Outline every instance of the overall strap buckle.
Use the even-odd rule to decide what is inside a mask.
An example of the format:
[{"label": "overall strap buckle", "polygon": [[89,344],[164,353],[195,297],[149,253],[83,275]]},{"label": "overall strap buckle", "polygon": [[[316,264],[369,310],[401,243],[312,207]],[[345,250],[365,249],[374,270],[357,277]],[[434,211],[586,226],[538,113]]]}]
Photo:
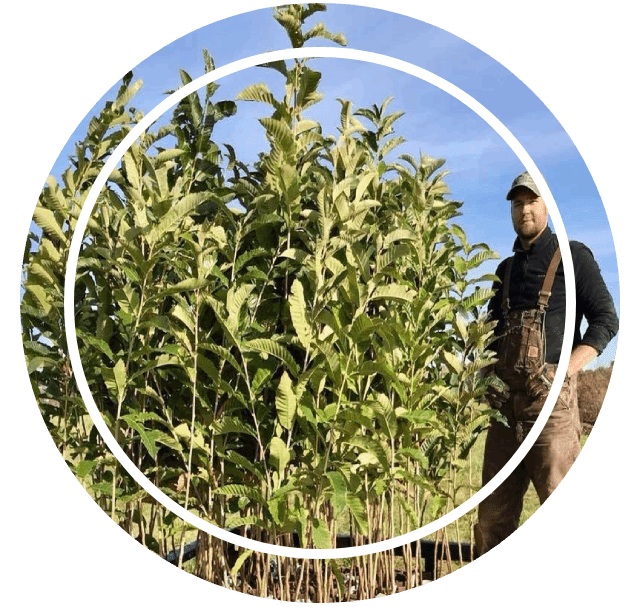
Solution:
[{"label": "overall strap buckle", "polygon": [[[557,247],[551,260],[546,273],[541,290],[539,292],[538,306],[541,311],[546,310],[551,295],[551,291],[561,259],[561,252],[559,247]],[[504,318],[508,314],[509,308],[509,288],[510,278],[513,260],[511,256],[507,261],[503,283],[503,288],[502,311]]]}]

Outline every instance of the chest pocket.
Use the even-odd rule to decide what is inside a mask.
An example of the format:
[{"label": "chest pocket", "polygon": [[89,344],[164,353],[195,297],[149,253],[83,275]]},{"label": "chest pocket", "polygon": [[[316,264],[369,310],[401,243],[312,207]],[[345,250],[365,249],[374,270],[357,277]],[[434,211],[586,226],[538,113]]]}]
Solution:
[{"label": "chest pocket", "polygon": [[559,246],[554,253],[548,268],[539,294],[537,307],[523,310],[510,310],[509,301],[509,286],[512,263],[513,258],[508,259],[503,286],[503,292],[502,313],[504,321],[504,329],[502,334],[499,338],[498,359],[495,369],[498,376],[513,388],[523,385],[528,377],[542,371],[546,358],[545,315],[551,293],[551,289],[561,258]]},{"label": "chest pocket", "polygon": [[535,309],[515,310],[509,311],[505,318],[504,331],[500,337],[498,356],[495,369],[498,376],[511,386],[515,388],[517,384],[525,381],[527,377],[541,371],[546,358],[545,316],[544,310]]}]

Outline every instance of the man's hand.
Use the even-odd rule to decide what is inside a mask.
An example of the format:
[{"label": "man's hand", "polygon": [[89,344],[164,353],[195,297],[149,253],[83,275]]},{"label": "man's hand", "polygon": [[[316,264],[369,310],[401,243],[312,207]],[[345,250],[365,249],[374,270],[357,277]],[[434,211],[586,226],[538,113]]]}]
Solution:
[{"label": "man's hand", "polygon": [[527,379],[526,384],[526,390],[529,397],[535,400],[542,398],[546,398],[550,391],[552,384],[551,380],[546,376],[546,364],[540,372],[534,375],[530,375]]},{"label": "man's hand", "polygon": [[[573,351],[571,355],[565,381],[569,379],[583,368],[587,364],[597,357],[598,351],[590,345],[583,344],[576,347]],[[526,386],[527,392],[531,398],[536,399],[546,397],[549,393],[551,388],[552,382],[546,374],[546,364],[542,369],[540,373],[531,376],[527,379]]]}]

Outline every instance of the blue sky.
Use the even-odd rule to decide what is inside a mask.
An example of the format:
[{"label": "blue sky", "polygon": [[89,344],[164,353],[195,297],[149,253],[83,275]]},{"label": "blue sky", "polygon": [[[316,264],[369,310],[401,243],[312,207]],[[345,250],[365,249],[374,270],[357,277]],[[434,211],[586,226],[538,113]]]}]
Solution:
[{"label": "blue sky", "polygon": [[[569,238],[584,242],[592,249],[619,311],[619,284],[614,246],[604,207],[588,170],[568,135],[543,103],[521,81],[495,60],[460,38],[418,20],[385,11],[350,5],[328,5],[328,12],[316,14],[307,24],[323,20],[330,31],[345,33],[349,47],[384,54],[418,65],[453,83],[488,108],[518,138],[546,178],[556,200]],[[394,98],[389,110],[405,110],[405,116],[396,123],[396,131],[409,141],[395,152],[419,155],[420,151],[446,159],[452,197],[465,202],[459,222],[473,242],[486,242],[503,257],[509,255],[514,238],[505,194],[513,178],[524,168],[507,144],[479,117],[456,99],[433,86],[406,74],[377,65],[343,59],[315,59],[311,65],[323,73],[320,87],[326,99],[307,113],[321,122],[326,133],[335,131],[340,107],[335,97],[350,98],[356,107],[367,107],[393,94]],[[145,82],[133,105],[147,112],[165,98],[164,91],[179,87],[178,68],[183,68],[195,78],[203,73],[202,48],[210,50],[217,67],[254,54],[290,47],[285,32],[271,17],[271,9],[249,12],[202,28],[168,45],[137,66],[131,66],[135,76]],[[237,117],[221,122],[214,132],[215,140],[233,144],[240,159],[251,161],[267,144],[257,119],[269,111],[261,104],[239,102]],[[260,81],[267,82],[277,98],[282,95],[282,77],[273,70],[255,67],[222,79],[217,99],[233,99],[246,85]],[[55,175],[64,167],[71,149],[67,145],[51,171]],[[615,356],[615,339],[596,363],[605,364]],[[105,98],[112,98],[119,83],[105,83]],[[70,138],[70,142],[78,140],[86,129],[86,118]],[[483,270],[492,272],[497,262],[488,262]],[[311,44],[326,46],[334,43],[318,39]]]}]

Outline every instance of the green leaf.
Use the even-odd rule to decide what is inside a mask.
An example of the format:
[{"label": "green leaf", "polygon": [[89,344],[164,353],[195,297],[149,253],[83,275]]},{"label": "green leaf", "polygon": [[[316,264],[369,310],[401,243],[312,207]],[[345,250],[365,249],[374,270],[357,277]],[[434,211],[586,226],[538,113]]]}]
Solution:
[{"label": "green leaf", "polygon": [[315,548],[328,549],[333,548],[332,538],[326,521],[322,519],[313,519],[312,524],[312,537]]},{"label": "green leaf", "polygon": [[418,240],[414,231],[403,229],[399,229],[394,231],[387,235],[384,239],[384,247],[388,249],[391,244],[400,240],[408,240],[413,241]]},{"label": "green leaf", "polygon": [[276,436],[274,436],[269,443],[269,465],[276,469],[281,480],[283,479],[285,469],[291,458],[289,450],[283,440]]},{"label": "green leaf", "polygon": [[[182,322],[189,330],[192,335],[195,331],[195,314],[185,309],[185,306],[178,304],[171,311],[171,316]],[[191,350],[191,344],[186,337],[184,345],[188,346],[188,349]],[[172,332],[176,337],[180,332],[173,328]]]},{"label": "green leaf", "polygon": [[276,407],[279,421],[284,429],[291,430],[296,413],[297,405],[297,400],[292,385],[291,379],[287,372],[284,370],[277,388],[276,399]]},{"label": "green leaf", "polygon": [[244,549],[243,551],[237,559],[230,573],[232,580],[239,573],[240,569],[246,560],[252,555],[254,551],[250,549]]},{"label": "green leaf", "polygon": [[445,351],[443,354],[443,357],[447,365],[454,373],[458,374],[462,374],[463,370],[462,364],[455,355],[450,352]]},{"label": "green leaf", "polygon": [[236,97],[237,100],[242,100],[266,103],[277,109],[278,108],[278,104],[268,87],[264,82],[250,85],[241,91]]},{"label": "green leaf", "polygon": [[204,288],[208,285],[208,281],[206,279],[194,278],[188,278],[164,289],[158,293],[152,296],[152,300],[163,298],[176,293],[188,292],[191,291]]},{"label": "green leaf", "polygon": [[206,350],[212,352],[221,358],[226,362],[232,366],[238,373],[241,373],[241,368],[240,366],[234,357],[231,351],[217,344],[205,342],[199,344],[199,349]]},{"label": "green leaf", "polygon": [[493,295],[493,290],[489,288],[478,288],[469,296],[463,299],[463,305],[466,310],[471,310],[479,306],[483,305],[490,300]]},{"label": "green leaf", "polygon": [[207,192],[197,192],[199,193],[188,194],[173,205],[167,213],[162,217],[160,221],[147,235],[147,239],[151,244],[155,244],[166,232],[172,228],[174,224],[193,211],[201,204],[211,197],[211,193]]},{"label": "green leaf", "polygon": [[404,455],[408,456],[419,463],[426,470],[428,470],[430,466],[430,462],[424,455],[420,449],[411,447],[399,449],[396,453],[397,456]]},{"label": "green leaf", "polygon": [[264,506],[267,506],[267,502],[262,495],[257,489],[243,485],[237,484],[227,484],[215,489],[214,492],[221,495],[240,497],[245,497]]},{"label": "green leaf", "polygon": [[392,284],[390,285],[383,285],[376,288],[371,296],[371,300],[384,299],[394,300],[402,302],[411,302],[416,295],[415,291],[403,285],[397,284]]},{"label": "green leaf", "polygon": [[191,437],[191,431],[188,422],[183,422],[175,427],[174,430],[175,435],[181,438],[190,439]]},{"label": "green leaf", "polygon": [[122,160],[125,167],[126,173],[127,178],[133,188],[137,190],[140,189],[141,184],[134,158],[133,157],[131,152],[129,149],[124,155]]},{"label": "green leaf", "polygon": [[234,390],[225,382],[223,381],[217,368],[209,359],[200,353],[197,356],[197,363],[198,369],[201,369],[208,377],[213,382],[212,386],[220,393],[234,394]]},{"label": "green leaf", "polygon": [[302,264],[309,258],[309,254],[302,250],[293,248],[289,248],[283,252],[280,256],[298,261]]},{"label": "green leaf", "polygon": [[345,582],[343,574],[340,567],[335,559],[330,559],[329,562],[335,577],[338,583],[339,596],[339,600],[342,601],[345,593]]},{"label": "green leaf", "polygon": [[432,499],[429,505],[430,514],[432,519],[440,517],[446,507],[447,501],[447,497],[443,495],[435,495]]},{"label": "green leaf", "polygon": [[336,515],[339,515],[347,505],[347,486],[343,475],[338,471],[330,471],[324,475],[329,479],[332,489],[331,502],[336,510]]},{"label": "green leaf", "polygon": [[368,525],[365,513],[365,508],[363,500],[357,495],[353,493],[348,493],[346,499],[348,508],[353,517],[356,522],[358,529],[362,534],[367,535],[368,533]]},{"label": "green leaf", "polygon": [[144,446],[151,457],[156,458],[157,450],[154,440],[137,418],[136,414],[130,414],[122,416],[122,418],[129,427],[138,433]]},{"label": "green leaf", "polygon": [[214,422],[213,427],[214,432],[221,435],[228,434],[246,434],[255,438],[257,438],[256,430],[245,423],[238,419],[230,417],[224,417],[222,420]]},{"label": "green leaf", "polygon": [[249,296],[254,289],[254,285],[248,284],[244,284],[236,289],[233,288],[228,291],[227,298],[227,309],[228,311],[227,326],[236,335],[240,319],[240,312],[242,307],[247,301]]},{"label": "green leaf", "polygon": [[472,269],[477,267],[485,261],[489,259],[498,259],[499,255],[495,251],[489,250],[485,250],[476,254],[467,261],[467,269]]},{"label": "green leaf", "polygon": [[[292,156],[295,152],[295,145],[292,130],[284,120],[279,120],[272,118],[262,118],[258,120],[266,130],[269,137],[274,144],[275,145],[286,154]],[[285,167],[286,165],[281,164],[279,168]]]},{"label": "green leaf", "polygon": [[408,411],[397,412],[397,417],[400,418],[406,419],[413,424],[419,425],[423,425],[427,424],[432,421],[435,415],[435,411],[431,410],[410,410]]},{"label": "green leaf", "polygon": [[255,465],[251,462],[245,457],[236,451],[230,450],[225,454],[225,458],[244,470],[255,476],[255,477],[259,479],[264,480],[264,473]]},{"label": "green leaf", "polygon": [[234,101],[225,100],[223,101],[219,101],[209,108],[210,112],[213,116],[216,122],[235,115],[237,111],[237,106]]},{"label": "green leaf", "polygon": [[51,358],[36,356],[37,357],[30,358],[27,367],[28,373],[29,375],[46,367],[55,367],[57,361]]},{"label": "green leaf", "polygon": [[355,436],[351,437],[347,437],[346,442],[363,450],[363,452],[373,457],[375,462],[379,463],[384,470],[388,472],[390,468],[389,459],[385,450],[386,443],[379,442],[369,436]]},{"label": "green leaf", "polygon": [[291,373],[295,376],[299,375],[299,370],[297,364],[292,356],[285,347],[278,343],[268,339],[263,339],[259,338],[245,342],[242,345],[248,350],[260,352],[273,356],[283,361]]},{"label": "green leaf", "polygon": [[311,327],[307,318],[304,291],[301,282],[296,279],[293,283],[291,289],[291,294],[289,298],[290,310],[292,321],[297,335],[306,351],[311,346],[312,336],[312,332]]},{"label": "green leaf", "polygon": [[124,89],[120,88],[119,94],[114,103],[114,108],[121,108],[127,105],[142,87],[143,81],[139,79],[129,86]]},{"label": "green leaf", "polygon": [[402,508],[409,517],[410,523],[412,529],[416,529],[420,527],[417,514],[413,508],[409,504],[402,494],[398,493],[395,496],[398,502]]},{"label": "green leaf", "polygon": [[[438,396],[444,399],[448,403],[456,407],[460,404],[460,397],[458,391],[455,389],[449,388],[442,386],[436,386],[434,389]],[[434,420],[430,420],[433,422]]]},{"label": "green leaf", "polygon": [[458,333],[462,339],[466,341],[468,337],[468,331],[466,325],[464,321],[460,315],[456,315],[454,322],[456,328]]},{"label": "green leaf", "polygon": [[274,61],[261,64],[258,64],[257,67],[271,68],[277,71],[282,74],[285,78],[288,76],[286,64],[284,60],[277,60],[279,61]]},{"label": "green leaf", "polygon": [[75,474],[78,478],[83,478],[93,471],[96,467],[99,462],[92,460],[82,460],[76,465],[74,470]]},{"label": "green leaf", "polygon": [[401,243],[398,245],[392,246],[382,255],[377,259],[377,271],[380,271],[396,261],[397,259],[401,259],[407,257],[411,251],[410,247],[405,243]]},{"label": "green leaf", "polygon": [[116,363],[113,368],[104,367],[102,370],[103,377],[106,385],[113,399],[119,404],[123,403],[125,389],[127,378],[126,379],[125,365],[123,359],[119,359]]},{"label": "green leaf", "polygon": [[[215,66],[214,61],[208,50],[204,47],[202,50],[205,69],[205,74],[215,70]],[[219,86],[215,81],[207,84],[206,87],[206,99],[210,98],[215,92]]]},{"label": "green leaf", "polygon": [[[113,488],[111,483],[107,482],[103,482],[101,483],[94,484],[89,488],[93,491],[97,492],[101,492],[109,496],[113,496]],[[120,488],[116,488],[116,497],[123,493]]]},{"label": "green leaf", "polygon": [[48,291],[40,285],[30,284],[25,286],[26,291],[27,291],[34,295],[41,309],[45,315],[48,315],[51,309],[51,305],[48,299]]},{"label": "green leaf", "polygon": [[375,324],[364,312],[355,318],[350,329],[349,334],[354,343],[357,343],[370,340],[371,334],[379,327],[379,319]]},{"label": "green leaf", "polygon": [[376,175],[376,171],[370,171],[360,176],[357,184],[355,197],[353,202],[358,203],[362,198],[367,188],[370,184],[373,179]]},{"label": "green leaf", "polygon": [[175,148],[161,151],[157,155],[154,159],[156,168],[163,164],[169,161],[173,160],[186,153],[184,149]]},{"label": "green leaf", "polygon": [[33,219],[36,224],[39,227],[50,236],[57,238],[62,242],[65,247],[67,246],[68,242],[66,234],[62,230],[52,211],[41,206],[37,206],[34,212]]},{"label": "green leaf", "polygon": [[469,284],[472,284],[480,282],[485,282],[496,283],[500,282],[500,278],[494,273],[486,273],[479,277],[469,280]]},{"label": "green leaf", "polygon": [[394,410],[387,396],[381,393],[377,395],[377,399],[370,402],[370,405],[377,415],[379,421],[384,432],[389,440],[393,440],[397,430],[397,422]]}]

